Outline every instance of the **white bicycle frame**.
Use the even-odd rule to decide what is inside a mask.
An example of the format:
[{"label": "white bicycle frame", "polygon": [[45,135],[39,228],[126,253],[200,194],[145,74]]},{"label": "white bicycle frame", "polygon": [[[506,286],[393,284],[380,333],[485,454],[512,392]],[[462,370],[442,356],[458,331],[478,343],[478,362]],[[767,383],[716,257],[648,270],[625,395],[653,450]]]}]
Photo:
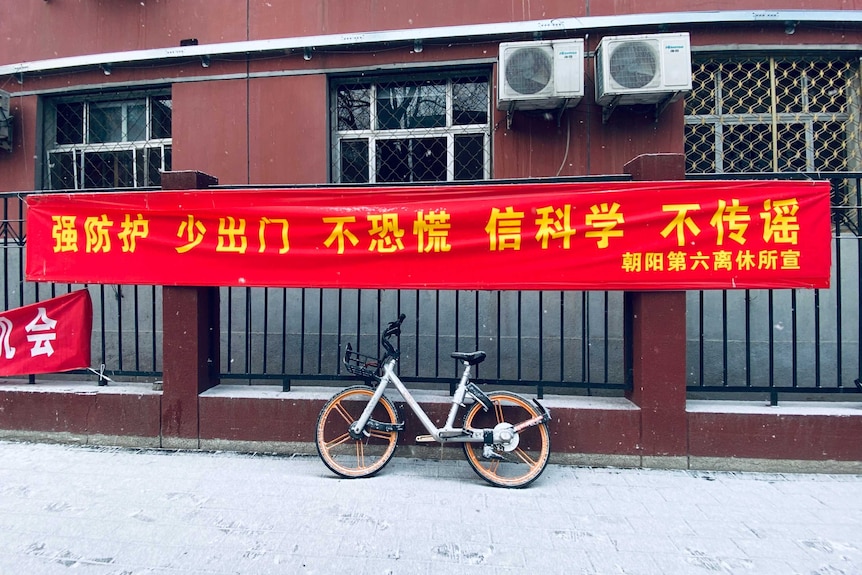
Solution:
[{"label": "white bicycle frame", "polygon": [[383,366],[383,373],[372,397],[357,421],[350,426],[350,430],[355,437],[369,433],[363,430],[371,419],[371,414],[391,381],[430,435],[417,437],[417,441],[460,442],[489,442],[506,444],[513,440],[519,431],[528,427],[539,424],[548,419],[547,411],[543,414],[512,426],[505,426],[501,428],[468,430],[460,427],[453,427],[460,407],[465,407],[464,400],[468,395],[488,409],[492,409],[493,405],[486,395],[473,384],[469,383],[471,364],[463,360],[464,369],[452,399],[452,404],[444,426],[439,429],[416,400],[395,372],[397,357],[388,357]]}]

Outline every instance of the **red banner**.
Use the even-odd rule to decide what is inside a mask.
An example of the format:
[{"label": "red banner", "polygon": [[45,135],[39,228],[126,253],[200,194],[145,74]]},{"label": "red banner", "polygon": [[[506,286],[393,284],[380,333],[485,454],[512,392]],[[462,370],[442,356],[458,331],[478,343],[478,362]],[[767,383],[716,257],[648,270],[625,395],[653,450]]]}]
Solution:
[{"label": "red banner", "polygon": [[34,281],[175,285],[477,289],[625,289],[629,290],[828,287],[831,261],[830,188],[827,182],[751,181],[650,182],[502,184],[413,187],[268,189],[52,194],[28,196],[26,279]]},{"label": "red banner", "polygon": [[0,376],[8,376],[58,372],[84,368],[90,365],[92,317],[92,304],[88,291],[82,290],[62,296],[0,313]]}]

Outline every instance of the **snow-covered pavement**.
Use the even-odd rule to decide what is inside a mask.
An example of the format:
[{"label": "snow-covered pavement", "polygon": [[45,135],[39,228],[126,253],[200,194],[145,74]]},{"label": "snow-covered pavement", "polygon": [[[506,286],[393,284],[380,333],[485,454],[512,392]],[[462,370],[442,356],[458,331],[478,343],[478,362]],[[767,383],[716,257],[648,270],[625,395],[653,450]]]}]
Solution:
[{"label": "snow-covered pavement", "polygon": [[317,458],[96,448],[0,441],[0,574],[303,574],[622,574],[862,574],[862,475],[807,475],[584,468],[550,465],[536,483],[524,490],[508,490],[487,486],[463,461],[395,459],[377,477],[355,480],[336,479]]}]

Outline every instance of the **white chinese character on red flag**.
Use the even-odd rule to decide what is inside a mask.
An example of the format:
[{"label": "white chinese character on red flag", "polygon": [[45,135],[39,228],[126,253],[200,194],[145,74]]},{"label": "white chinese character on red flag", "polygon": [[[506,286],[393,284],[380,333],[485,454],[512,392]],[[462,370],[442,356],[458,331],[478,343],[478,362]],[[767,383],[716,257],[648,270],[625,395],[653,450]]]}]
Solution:
[{"label": "white chinese character on red flag", "polygon": [[27,332],[32,334],[27,336],[27,341],[34,344],[31,350],[31,357],[42,355],[46,355],[50,357],[55,352],[50,342],[56,340],[56,333],[52,332],[56,328],[57,322],[47,316],[46,308],[39,306],[36,317],[25,327]]},{"label": "white chinese character on red flag", "polygon": [[10,345],[10,338],[13,328],[13,323],[8,318],[0,317],[0,345],[6,359],[10,359],[14,358],[16,348]]}]

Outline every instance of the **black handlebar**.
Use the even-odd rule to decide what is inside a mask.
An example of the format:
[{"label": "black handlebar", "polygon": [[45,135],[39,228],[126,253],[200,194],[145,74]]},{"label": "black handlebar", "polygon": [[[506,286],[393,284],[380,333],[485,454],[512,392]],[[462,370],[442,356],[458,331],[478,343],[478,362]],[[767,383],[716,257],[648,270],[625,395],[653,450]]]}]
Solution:
[{"label": "black handlebar", "polygon": [[401,325],[406,317],[403,313],[399,315],[397,320],[390,322],[384,331],[381,337],[381,344],[385,349],[388,356],[393,356],[397,357],[398,353],[394,347],[390,342],[389,339],[394,336],[400,336],[401,332]]}]

